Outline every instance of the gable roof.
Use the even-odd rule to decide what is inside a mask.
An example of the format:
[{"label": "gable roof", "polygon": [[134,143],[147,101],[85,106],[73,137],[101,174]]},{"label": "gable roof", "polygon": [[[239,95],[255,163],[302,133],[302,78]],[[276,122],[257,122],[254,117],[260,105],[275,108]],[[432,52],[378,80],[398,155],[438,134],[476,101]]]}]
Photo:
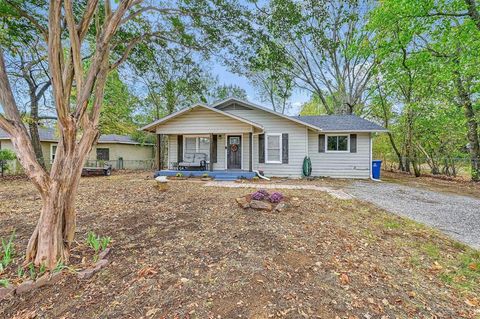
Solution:
[{"label": "gable roof", "polygon": [[[141,144],[146,145],[151,145],[153,144],[143,143],[139,142],[131,138],[130,136],[114,134],[109,134],[107,135],[101,135],[97,143],[126,144],[133,144],[137,145]],[[58,142],[58,137],[55,129],[49,128],[39,127],[39,136],[41,142]],[[0,129],[0,140],[9,140],[10,138],[6,132]]]},{"label": "gable roof", "polygon": [[313,125],[322,129],[322,131],[335,132],[386,132],[387,130],[383,127],[371,121],[362,118],[355,115],[322,115],[318,116],[295,116],[295,118],[303,122]]},{"label": "gable roof", "polygon": [[237,120],[248,124],[263,130],[263,126],[259,124],[243,118],[232,114],[227,112],[222,111],[210,106],[201,103],[197,103],[187,108],[185,108],[157,120],[139,129],[144,131],[155,132],[154,128],[158,125],[185,113],[197,108],[201,107],[209,110]]},{"label": "gable roof", "polygon": [[252,107],[275,115],[284,118],[288,119],[299,124],[304,125],[314,130],[322,130],[318,127],[310,124],[295,118],[275,111],[264,107],[253,103],[248,101],[243,100],[235,97],[230,97],[228,98],[220,101],[213,104],[212,106],[213,108],[217,108],[226,104],[233,102],[237,102],[237,103]]}]

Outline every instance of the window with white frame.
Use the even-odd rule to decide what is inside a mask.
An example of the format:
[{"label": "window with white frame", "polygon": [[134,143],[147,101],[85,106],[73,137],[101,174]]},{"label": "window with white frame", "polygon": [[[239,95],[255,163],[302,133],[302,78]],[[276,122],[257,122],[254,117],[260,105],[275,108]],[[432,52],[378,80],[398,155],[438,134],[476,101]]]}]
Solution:
[{"label": "window with white frame", "polygon": [[206,136],[185,136],[184,139],[184,155],[188,154],[192,155],[195,153],[203,153],[207,154],[207,160],[209,160],[210,152],[210,138]]},{"label": "window with white frame", "polygon": [[55,144],[51,144],[50,151],[50,163],[52,164],[54,162],[55,158],[55,154],[57,149],[57,145]]},{"label": "window with white frame", "polygon": [[349,148],[349,136],[347,135],[328,135],[327,138],[327,151],[330,152],[348,152]]},{"label": "window with white frame", "polygon": [[279,132],[279,134],[266,134],[266,162],[269,163],[281,163],[282,161],[282,136]]}]

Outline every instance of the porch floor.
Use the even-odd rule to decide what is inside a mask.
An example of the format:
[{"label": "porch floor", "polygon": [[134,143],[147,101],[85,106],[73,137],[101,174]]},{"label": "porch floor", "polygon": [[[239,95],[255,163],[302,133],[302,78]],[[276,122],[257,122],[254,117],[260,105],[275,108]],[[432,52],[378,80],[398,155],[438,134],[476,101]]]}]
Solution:
[{"label": "porch floor", "polygon": [[233,180],[245,178],[246,179],[251,179],[256,176],[256,173],[243,170],[215,170],[211,171],[207,170],[172,170],[164,170],[156,171],[153,177],[162,176],[176,176],[177,173],[181,173],[184,176],[193,176],[200,177],[205,174],[207,174],[215,180],[231,181]]}]

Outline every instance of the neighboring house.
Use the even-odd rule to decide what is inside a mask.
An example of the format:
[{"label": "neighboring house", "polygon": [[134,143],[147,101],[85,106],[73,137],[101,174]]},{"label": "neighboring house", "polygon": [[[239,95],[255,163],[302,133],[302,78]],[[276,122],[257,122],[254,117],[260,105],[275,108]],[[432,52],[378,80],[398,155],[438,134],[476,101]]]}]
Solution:
[{"label": "neighboring house", "polygon": [[168,166],[170,170],[177,169],[176,165],[191,154],[199,152],[206,153],[210,171],[224,170],[263,171],[266,176],[290,177],[301,177],[304,157],[310,157],[312,165],[312,176],[326,176],[340,178],[367,178],[371,177],[372,145],[372,133],[377,132],[385,132],[384,128],[372,122],[353,115],[299,116],[291,117],[251,103],[234,98],[230,98],[211,105],[197,104],[160,119],[142,128],[145,131],[168,136]]},{"label": "neighboring house", "polygon": [[[96,165],[100,162],[110,162],[115,170],[121,168],[126,169],[150,168],[153,162],[154,154],[154,148],[152,144],[143,144],[134,140],[128,136],[110,134],[112,135],[101,135],[97,143],[93,147],[88,157],[88,161],[86,165]],[[42,149],[47,168],[51,166],[55,157],[56,148],[58,143],[58,135],[54,129],[46,128],[39,128],[39,132]],[[9,149],[14,150],[10,139],[6,133],[0,129],[0,149]]]}]

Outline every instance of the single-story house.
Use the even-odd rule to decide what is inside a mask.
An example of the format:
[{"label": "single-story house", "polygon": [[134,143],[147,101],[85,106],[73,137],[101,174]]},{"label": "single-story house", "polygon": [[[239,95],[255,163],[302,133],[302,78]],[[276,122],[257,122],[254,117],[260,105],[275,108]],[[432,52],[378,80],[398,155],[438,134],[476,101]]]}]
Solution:
[{"label": "single-story house", "polygon": [[[150,144],[141,143],[133,139],[129,136],[111,134],[107,135],[101,135],[98,141],[93,147],[88,157],[86,166],[95,166],[105,162],[111,163],[114,169],[148,169],[152,167],[154,160],[155,153],[154,149],[154,145]],[[58,135],[54,129],[39,127],[39,135],[46,166],[50,167],[54,159],[56,149],[58,142]],[[8,135],[4,131],[0,129],[0,149],[10,149],[14,151],[13,146]],[[16,171],[20,168],[18,163],[15,163],[14,171]]]},{"label": "single-story house", "polygon": [[[167,170],[157,172],[157,175],[168,175],[179,169],[178,165],[198,153],[206,154],[207,169],[211,172],[219,171],[244,172],[262,171],[266,176],[287,177],[297,178],[302,176],[302,169],[305,157],[309,157],[312,165],[312,176],[325,176],[339,178],[371,178],[372,144],[372,133],[387,131],[382,127],[365,119],[352,115],[298,116],[288,116],[249,102],[235,98],[230,98],[211,105],[197,104],[166,116],[142,128],[142,130],[157,134],[159,142],[164,135],[168,140],[168,163],[156,163]],[[157,154],[156,159],[165,158]],[[248,176],[239,172],[238,176]]]}]

